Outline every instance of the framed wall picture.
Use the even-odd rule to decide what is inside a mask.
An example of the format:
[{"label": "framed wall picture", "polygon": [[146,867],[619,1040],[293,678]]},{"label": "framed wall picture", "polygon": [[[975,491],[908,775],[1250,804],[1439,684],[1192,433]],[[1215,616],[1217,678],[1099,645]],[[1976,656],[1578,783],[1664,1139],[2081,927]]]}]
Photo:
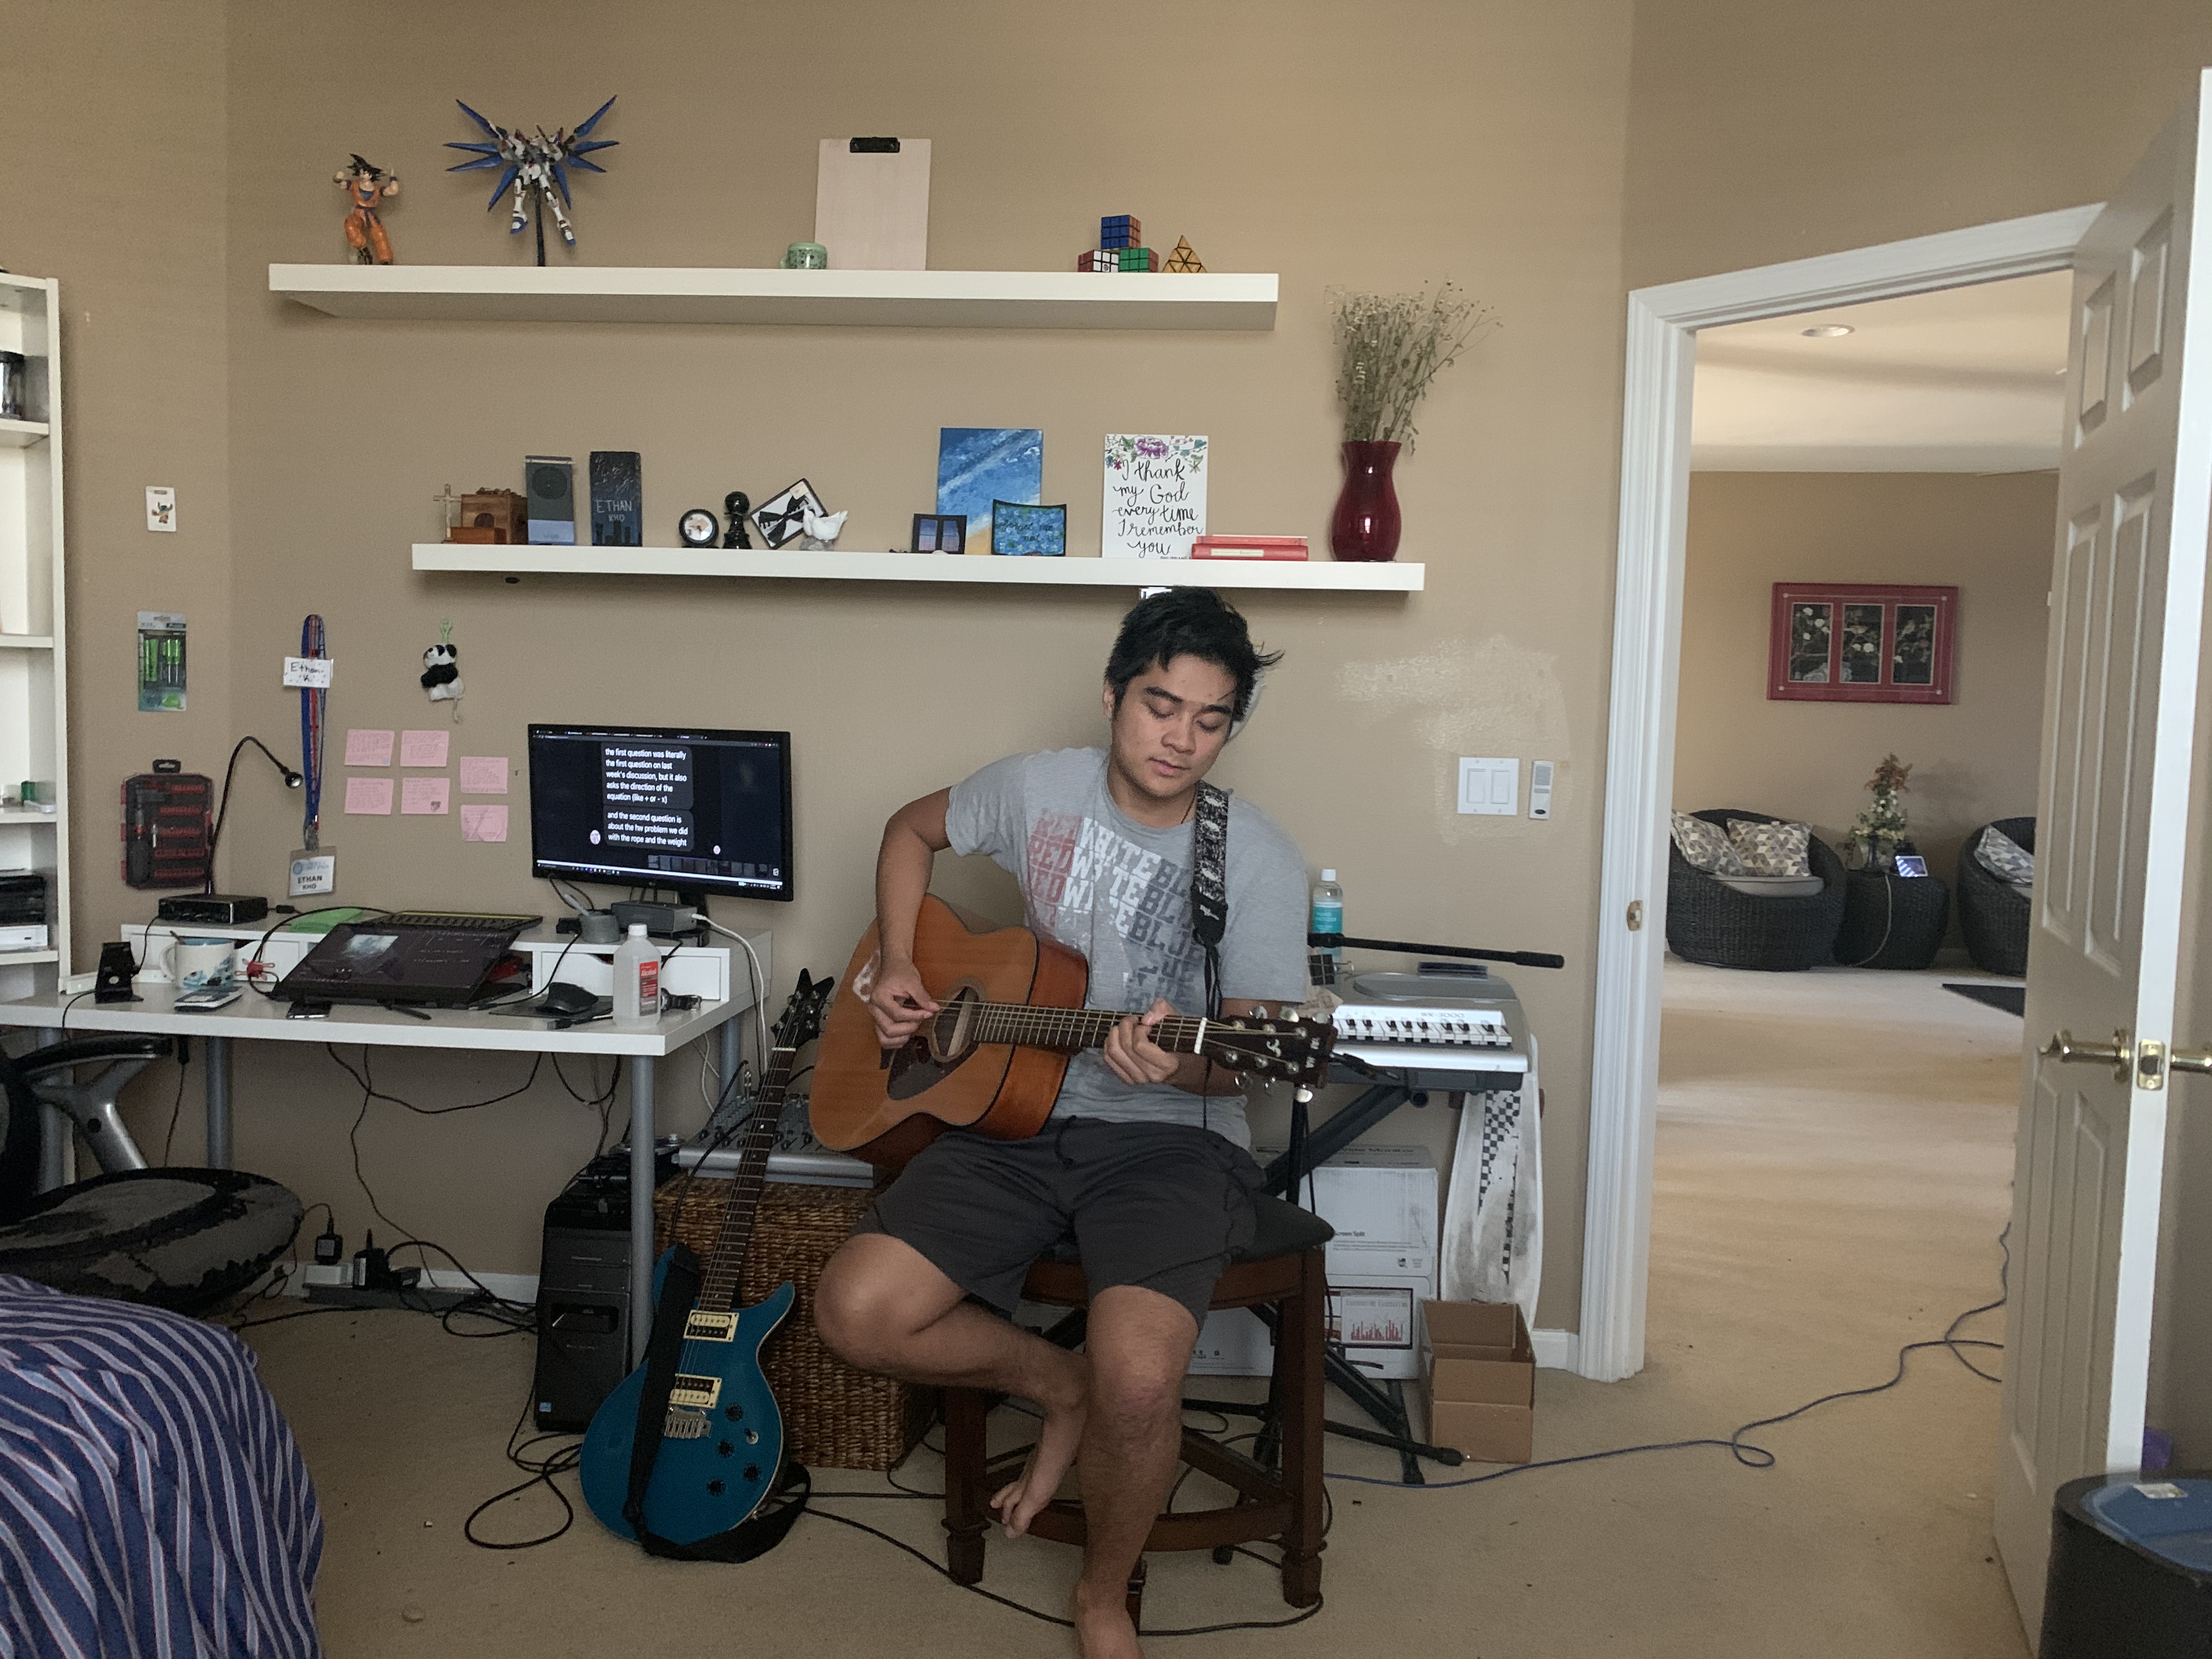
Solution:
[{"label": "framed wall picture", "polygon": [[1958,595],[1957,587],[1843,583],[1775,583],[1772,589],[1767,696],[1771,700],[1940,703],[1953,702],[1953,659]]}]

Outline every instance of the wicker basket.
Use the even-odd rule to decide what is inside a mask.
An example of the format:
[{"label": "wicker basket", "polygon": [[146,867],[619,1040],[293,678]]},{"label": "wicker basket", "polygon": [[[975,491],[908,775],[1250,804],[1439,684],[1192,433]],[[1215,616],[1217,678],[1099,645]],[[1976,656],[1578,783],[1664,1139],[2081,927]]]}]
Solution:
[{"label": "wicker basket", "polygon": [[[787,1278],[796,1287],[795,1307],[762,1351],[763,1369],[782,1413],[787,1456],[805,1466],[883,1471],[894,1467],[924,1432],[935,1413],[938,1393],[857,1370],[830,1352],[815,1332],[813,1294],[821,1270],[868,1207],[872,1194],[856,1188],[770,1182],[764,1188],[753,1241],[742,1272],[739,1295],[744,1306],[759,1302]],[[679,1238],[705,1259],[713,1249],[728,1191],[727,1181],[684,1176],[663,1185],[655,1197],[657,1250]]]}]

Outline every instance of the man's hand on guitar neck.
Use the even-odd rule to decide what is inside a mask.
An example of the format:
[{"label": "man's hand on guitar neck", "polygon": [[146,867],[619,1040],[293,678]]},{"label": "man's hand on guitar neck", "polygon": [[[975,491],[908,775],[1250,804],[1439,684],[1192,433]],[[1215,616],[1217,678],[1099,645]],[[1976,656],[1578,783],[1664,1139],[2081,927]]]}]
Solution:
[{"label": "man's hand on guitar neck", "polygon": [[879,955],[870,979],[861,993],[869,1006],[882,1046],[887,1048],[902,1047],[941,1006],[930,997],[920,974],[910,959],[886,959]]},{"label": "man's hand on guitar neck", "polygon": [[[1235,1074],[1194,1054],[1174,1053],[1159,1046],[1153,1034],[1161,1020],[1176,1012],[1165,1000],[1157,1000],[1143,1014],[1129,1016],[1117,1023],[1103,1046],[1103,1058],[1117,1077],[1133,1086],[1168,1085],[1194,1094],[1224,1095],[1243,1092]],[[1226,1018],[1264,1010],[1260,1004],[1243,1000],[1224,1000],[1222,1012]]]}]

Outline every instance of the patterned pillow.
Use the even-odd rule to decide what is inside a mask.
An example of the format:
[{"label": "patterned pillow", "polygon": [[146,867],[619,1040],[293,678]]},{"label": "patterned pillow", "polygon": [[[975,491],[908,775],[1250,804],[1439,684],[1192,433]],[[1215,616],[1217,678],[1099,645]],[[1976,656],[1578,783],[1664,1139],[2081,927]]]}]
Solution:
[{"label": "patterned pillow", "polygon": [[1679,811],[1672,813],[1672,836],[1676,848],[1692,867],[1706,872],[1723,875],[1741,875],[1746,873],[1745,867],[1726,830],[1720,826]]},{"label": "patterned pillow", "polygon": [[1984,830],[1975,849],[1975,856],[1984,867],[2001,878],[2017,886],[2031,886],[2034,875],[2034,855],[1992,825]]},{"label": "patterned pillow", "polygon": [[1736,818],[1729,823],[1728,833],[1747,874],[1804,877],[1812,875],[1808,849],[1810,827],[1802,823],[1761,823]]}]

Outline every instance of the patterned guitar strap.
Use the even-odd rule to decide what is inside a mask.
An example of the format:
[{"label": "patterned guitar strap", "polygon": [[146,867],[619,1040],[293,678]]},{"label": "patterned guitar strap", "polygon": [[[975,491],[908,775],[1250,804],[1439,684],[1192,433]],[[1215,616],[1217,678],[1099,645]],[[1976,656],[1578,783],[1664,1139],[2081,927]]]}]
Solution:
[{"label": "patterned guitar strap", "polygon": [[1202,781],[1197,787],[1193,836],[1193,866],[1190,895],[1193,933],[1204,952],[1206,1013],[1209,1018],[1219,1017],[1221,994],[1218,948],[1225,934],[1229,910],[1225,885],[1230,792]]}]

